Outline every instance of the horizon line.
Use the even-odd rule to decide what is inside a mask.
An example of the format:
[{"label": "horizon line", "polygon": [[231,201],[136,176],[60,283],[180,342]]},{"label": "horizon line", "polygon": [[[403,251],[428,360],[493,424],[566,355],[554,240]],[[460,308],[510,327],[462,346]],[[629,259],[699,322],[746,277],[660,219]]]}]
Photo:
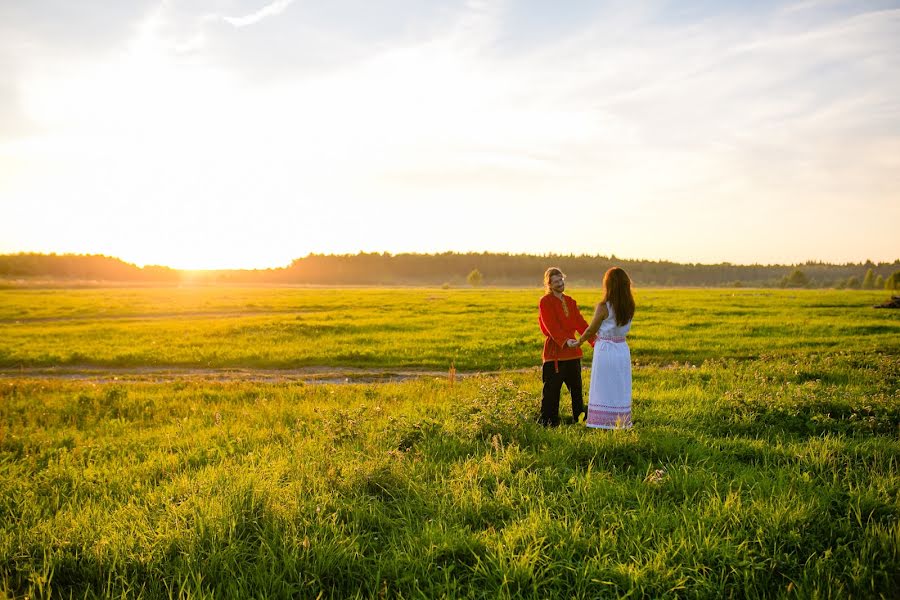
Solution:
[{"label": "horizon line", "polygon": [[79,257],[98,257],[115,260],[141,269],[150,268],[162,268],[180,272],[207,273],[229,271],[270,271],[290,268],[294,261],[306,259],[313,256],[320,257],[356,257],[364,255],[378,255],[391,257],[402,256],[437,256],[449,254],[464,255],[486,255],[520,257],[574,258],[590,258],[621,261],[627,263],[670,263],[676,265],[715,266],[726,265],[740,267],[797,267],[815,265],[838,266],[860,265],[890,265],[900,263],[900,257],[892,260],[874,261],[869,258],[861,261],[831,262],[815,259],[808,259],[802,262],[790,263],[739,263],[728,261],[711,262],[691,261],[680,262],[674,259],[658,258],[633,258],[619,257],[614,254],[606,255],[599,254],[506,252],[488,251],[466,251],[446,250],[438,252],[413,252],[365,251],[361,250],[355,253],[325,253],[309,252],[304,256],[291,259],[288,263],[281,266],[249,267],[195,268],[185,268],[153,263],[139,264],[118,256],[96,253],[20,251],[0,254],[0,257],[29,255],[34,256]]}]

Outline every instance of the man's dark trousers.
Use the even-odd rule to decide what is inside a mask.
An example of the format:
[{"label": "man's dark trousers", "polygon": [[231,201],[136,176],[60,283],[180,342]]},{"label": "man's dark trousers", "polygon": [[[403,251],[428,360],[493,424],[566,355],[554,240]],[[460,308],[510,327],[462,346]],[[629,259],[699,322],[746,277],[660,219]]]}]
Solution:
[{"label": "man's dark trousers", "polygon": [[548,361],[543,364],[542,378],[543,384],[540,424],[555,426],[560,424],[559,407],[561,390],[563,383],[568,387],[571,397],[573,414],[575,422],[578,422],[579,417],[584,411],[582,392],[581,358],[557,361]]}]

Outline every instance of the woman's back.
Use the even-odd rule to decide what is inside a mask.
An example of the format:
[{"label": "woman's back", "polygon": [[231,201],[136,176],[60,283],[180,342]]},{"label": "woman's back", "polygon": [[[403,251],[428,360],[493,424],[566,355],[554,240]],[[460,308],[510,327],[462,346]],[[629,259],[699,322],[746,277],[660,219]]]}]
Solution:
[{"label": "woman's back", "polygon": [[612,302],[607,302],[606,305],[609,314],[601,323],[598,334],[601,339],[620,338],[624,338],[630,329],[631,321],[620,327],[616,322],[615,311]]}]

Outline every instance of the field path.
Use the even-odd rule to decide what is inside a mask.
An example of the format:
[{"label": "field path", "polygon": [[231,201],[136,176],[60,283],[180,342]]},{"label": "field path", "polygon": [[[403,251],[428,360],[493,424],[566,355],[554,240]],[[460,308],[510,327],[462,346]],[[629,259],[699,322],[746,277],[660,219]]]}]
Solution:
[{"label": "field path", "polygon": [[90,314],[80,314],[57,316],[26,316],[0,317],[0,324],[59,323],[86,321],[136,321],[186,319],[211,319],[234,318],[277,315],[293,315],[310,314],[317,311],[292,309],[281,310],[269,309],[247,309],[227,311],[180,311],[158,312],[125,312],[117,314],[106,314],[102,311],[95,312]]},{"label": "field path", "polygon": [[[449,375],[448,371],[374,369],[343,367],[308,367],[292,369],[268,369],[164,367],[125,367],[62,366],[48,367],[0,368],[0,379],[27,379],[78,380],[102,383],[160,383],[177,381],[232,382],[286,383],[293,382],[341,384],[358,383],[386,383],[421,378],[436,378],[447,379]],[[456,372],[454,377],[461,378],[482,375],[495,375],[511,373],[523,373],[535,370],[534,368],[497,371]]]}]

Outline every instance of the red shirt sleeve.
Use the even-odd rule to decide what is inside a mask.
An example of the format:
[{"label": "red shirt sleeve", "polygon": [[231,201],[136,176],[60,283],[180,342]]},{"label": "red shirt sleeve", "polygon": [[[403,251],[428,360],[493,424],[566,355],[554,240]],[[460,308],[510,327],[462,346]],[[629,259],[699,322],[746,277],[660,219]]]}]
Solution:
[{"label": "red shirt sleeve", "polygon": [[[588,322],[585,319],[578,308],[577,303],[573,300],[572,304],[574,308],[574,314],[576,315],[576,319],[577,323],[576,330],[579,334],[583,334],[584,332],[589,326]],[[594,347],[596,338],[594,335],[593,339],[587,340],[591,347]]]},{"label": "red shirt sleeve", "polygon": [[566,340],[571,338],[570,332],[567,332],[560,321],[551,303],[555,299],[549,295],[541,299],[539,306],[539,320],[542,332],[549,337],[561,347],[565,347]]}]

